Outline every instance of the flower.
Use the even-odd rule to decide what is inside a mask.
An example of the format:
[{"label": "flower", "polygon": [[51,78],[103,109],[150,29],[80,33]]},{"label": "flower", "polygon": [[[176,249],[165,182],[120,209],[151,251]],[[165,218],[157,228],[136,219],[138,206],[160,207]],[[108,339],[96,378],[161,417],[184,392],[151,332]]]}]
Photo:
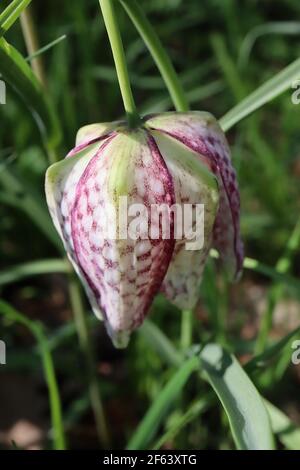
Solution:
[{"label": "flower", "polygon": [[[77,134],[76,145],[64,160],[51,166],[46,173],[46,193],[48,206],[54,223],[70,259],[85,288],[95,314],[104,321],[107,329],[116,347],[125,347],[128,343],[131,332],[141,324],[156,294],[162,290],[167,298],[180,308],[193,308],[198,300],[199,285],[210,246],[215,246],[234,277],[238,276],[242,267],[243,251],[239,233],[239,194],[235,172],[231,164],[229,150],[225,137],[218,123],[213,116],[205,112],[172,112],[144,117],[141,127],[129,130],[123,122],[96,124],[83,127]],[[108,237],[106,228],[121,228],[119,199],[125,197],[130,208],[134,203],[145,209],[143,214],[149,217],[152,206],[168,208],[168,220],[169,236],[164,236],[162,216],[156,219],[156,227],[152,217],[135,222],[137,237],[124,236]],[[182,208],[186,203],[195,208],[199,203],[204,205],[204,223],[202,248],[197,250],[186,249],[189,237],[185,231],[182,238],[175,237],[175,226],[178,222],[178,214],[172,210],[176,207]],[[129,229],[132,219],[125,219],[125,229]],[[156,236],[149,235],[149,228],[156,228]],[[195,228],[195,213],[190,228]]]}]

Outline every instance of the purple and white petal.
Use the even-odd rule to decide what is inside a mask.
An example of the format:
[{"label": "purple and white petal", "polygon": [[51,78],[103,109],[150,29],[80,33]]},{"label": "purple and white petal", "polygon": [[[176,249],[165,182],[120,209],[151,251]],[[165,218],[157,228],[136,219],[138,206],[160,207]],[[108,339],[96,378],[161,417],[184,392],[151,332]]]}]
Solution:
[{"label": "purple and white petal", "polygon": [[[176,242],[172,260],[163,283],[162,289],[168,299],[180,309],[192,309],[196,304],[199,297],[199,288],[205,263],[211,244],[213,226],[218,208],[219,194],[217,181],[215,177],[199,159],[196,153],[188,149],[181,142],[159,131],[152,131],[153,136],[172,176],[175,190],[176,208],[180,213],[180,217],[175,218],[177,225]],[[203,209],[198,215],[204,217],[199,219],[200,225],[196,225],[196,208]],[[193,217],[188,224],[188,217],[192,213]],[[190,237],[189,229],[191,229],[194,236]]]},{"label": "purple and white petal", "polygon": [[[74,204],[71,211],[71,233],[77,262],[96,298],[102,312],[107,329],[116,347],[126,347],[131,332],[141,324],[165,276],[174,248],[174,239],[148,239],[148,221],[146,228],[142,226],[135,239],[127,235],[132,221],[129,217],[126,223],[126,233],[124,239],[119,237],[120,221],[120,197],[126,197],[127,209],[133,204],[143,204],[149,216],[151,203],[172,205],[174,201],[174,191],[171,177],[163,160],[157,151],[149,143],[147,134],[140,130],[135,132],[121,133],[115,136],[105,148],[90,160],[77,184]],[[113,225],[117,231],[115,237],[106,232]],[[116,208],[116,216],[113,221],[113,208]]]},{"label": "purple and white petal", "polygon": [[241,271],[243,262],[243,247],[240,235],[240,226],[239,222],[240,202],[239,193],[235,171],[230,160],[230,152],[223,132],[215,118],[209,113],[196,111],[185,113],[164,113],[144,119],[148,128],[159,130],[177,139],[189,148],[198,153],[202,161],[206,163],[217,176],[220,189],[220,205],[213,231],[214,245],[218,250],[221,257],[229,268],[230,273],[236,278]]}]

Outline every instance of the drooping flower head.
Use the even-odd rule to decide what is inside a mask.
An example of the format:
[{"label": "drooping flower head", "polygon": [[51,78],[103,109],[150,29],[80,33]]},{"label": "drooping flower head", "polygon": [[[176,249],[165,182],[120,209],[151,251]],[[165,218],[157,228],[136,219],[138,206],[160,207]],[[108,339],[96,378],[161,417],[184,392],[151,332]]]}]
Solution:
[{"label": "drooping flower head", "polygon": [[[215,246],[234,277],[238,276],[242,266],[243,254],[239,231],[239,194],[234,170],[231,164],[229,150],[225,137],[214,117],[205,112],[194,112],[182,113],[174,112],[145,117],[141,128],[129,130],[123,122],[90,125],[79,130],[75,147],[64,160],[51,166],[46,174],[46,194],[50,213],[70,259],[84,286],[95,314],[104,321],[109,334],[117,347],[123,347],[127,345],[131,332],[141,324],[156,294],[162,290],[168,299],[180,308],[193,308],[198,300],[199,285],[210,246]],[[186,242],[197,239],[198,220],[193,211],[188,231],[183,230],[179,238],[176,229],[183,224],[182,216],[187,206],[195,210],[200,204],[202,208],[202,241],[197,249],[191,249]],[[126,215],[124,211],[123,202],[126,202]],[[162,216],[167,213],[167,219]]]}]

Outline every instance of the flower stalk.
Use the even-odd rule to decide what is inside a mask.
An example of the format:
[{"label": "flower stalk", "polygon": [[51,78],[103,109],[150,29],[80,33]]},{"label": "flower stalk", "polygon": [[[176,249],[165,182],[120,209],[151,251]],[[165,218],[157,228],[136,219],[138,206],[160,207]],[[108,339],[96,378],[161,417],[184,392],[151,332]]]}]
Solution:
[{"label": "flower stalk", "polygon": [[126,63],[124,50],[115,12],[114,5],[112,0],[99,0],[100,6],[111,47],[116,69],[120,89],[129,127],[134,128],[138,126],[140,122],[140,118],[136,108],[131,88],[128,71]]},{"label": "flower stalk", "polygon": [[[23,35],[26,45],[29,56],[32,56],[39,49],[39,45],[35,25],[34,23],[30,6],[28,6],[22,13],[20,17],[21,26]],[[47,85],[46,77],[42,60],[40,56],[32,58],[30,61],[32,69],[37,78],[45,89]]]},{"label": "flower stalk", "polygon": [[176,110],[179,111],[184,112],[189,110],[189,104],[177,74],[171,61],[168,55],[154,29],[136,0],[120,0],[120,2],[126,11],[141,36],[154,60],[160,72],[168,90]]},{"label": "flower stalk", "polygon": [[[95,369],[95,361],[88,329],[85,312],[83,308],[81,292],[80,286],[73,273],[68,273],[69,291],[70,301],[80,344],[87,366],[87,374],[91,406],[93,411],[98,437],[104,447],[109,446],[110,441],[105,418],[102,401],[97,379],[97,373]],[[39,42],[31,10],[27,8],[22,13],[20,18],[22,30],[28,54],[33,57],[39,49]],[[47,80],[43,62],[39,56],[33,58],[30,62],[33,71],[36,77],[45,91],[47,88]],[[49,145],[45,142],[49,162],[52,163],[59,160],[58,155],[59,152],[58,145]]]}]

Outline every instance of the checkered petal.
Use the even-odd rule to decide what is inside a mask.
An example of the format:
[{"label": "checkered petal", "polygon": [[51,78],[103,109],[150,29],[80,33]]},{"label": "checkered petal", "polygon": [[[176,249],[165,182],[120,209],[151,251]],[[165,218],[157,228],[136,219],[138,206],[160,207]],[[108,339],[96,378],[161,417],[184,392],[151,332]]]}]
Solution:
[{"label": "checkered petal", "polygon": [[[131,332],[141,324],[155,295],[159,291],[174,249],[174,238],[164,239],[160,236],[154,239],[148,238],[148,223],[142,222],[149,219],[150,204],[165,204],[170,207],[175,201],[172,179],[163,159],[144,130],[113,133],[103,141],[90,144],[88,148],[93,146],[94,150],[82,155],[82,149],[61,162],[50,167],[47,174],[47,199],[54,222],[63,240],[70,257],[83,282],[96,314],[101,311],[108,331],[116,347],[126,347]],[[143,204],[147,211],[141,218],[138,232],[131,227],[134,217],[120,221],[123,212],[120,208],[120,200],[124,201],[125,197],[128,208],[135,204]],[[121,228],[126,230],[124,238],[119,236]],[[136,238],[129,237],[131,229]],[[109,231],[115,227],[115,234]]]},{"label": "checkered petal", "polygon": [[229,149],[223,132],[214,117],[210,113],[194,111],[196,112],[180,113],[171,112],[152,116],[145,118],[146,125],[151,129],[155,129],[175,138],[189,148],[197,153],[201,161],[209,167],[217,175],[220,191],[220,204],[213,231],[213,243],[219,252],[221,257],[224,261],[230,273],[234,277],[238,277],[241,271],[243,262],[243,247],[240,235],[239,219],[240,205],[239,191],[235,172],[231,162]]}]

